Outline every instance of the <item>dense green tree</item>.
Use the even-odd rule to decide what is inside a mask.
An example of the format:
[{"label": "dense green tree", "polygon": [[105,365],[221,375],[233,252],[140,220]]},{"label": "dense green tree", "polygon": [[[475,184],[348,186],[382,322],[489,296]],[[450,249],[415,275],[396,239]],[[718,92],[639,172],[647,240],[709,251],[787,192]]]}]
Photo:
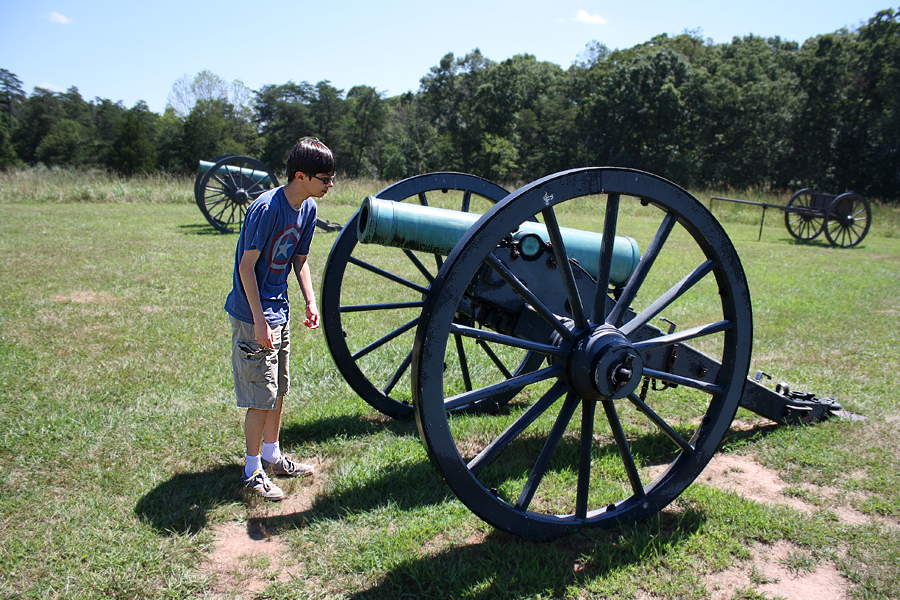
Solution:
[{"label": "dense green tree", "polygon": [[43,137],[36,151],[38,160],[48,166],[63,166],[76,167],[81,166],[90,159],[88,152],[89,138],[80,122],[70,119],[61,119],[52,125],[47,135]]},{"label": "dense green tree", "polygon": [[347,105],[344,99],[344,91],[331,85],[329,80],[322,80],[315,85],[315,93],[309,103],[309,110],[311,129],[309,133],[302,133],[294,140],[294,144],[301,137],[308,135],[314,136],[326,143],[336,156],[339,170],[345,171],[344,165],[352,165],[354,157],[350,148],[346,141],[346,119]]},{"label": "dense green tree", "polygon": [[5,123],[0,122],[0,169],[15,166],[20,162],[17,156],[8,132]]},{"label": "dense green tree", "polygon": [[15,127],[12,131],[12,139],[16,152],[20,159],[30,164],[38,163],[37,149],[54,124],[63,118],[61,104],[56,94],[48,90],[38,87],[22,102],[21,113],[19,120],[20,126]]},{"label": "dense green tree", "polygon": [[316,93],[314,89],[308,82],[294,83],[290,81],[284,85],[264,85],[256,94],[254,105],[255,109],[255,122],[261,134],[261,160],[274,169],[282,169],[290,150],[298,140],[312,130],[312,122],[310,116],[309,103]]},{"label": "dense green tree", "polygon": [[184,121],[184,131],[182,141],[182,148],[183,168],[189,171],[196,169],[200,160],[207,160],[223,154],[245,154],[245,148],[235,139],[233,128],[229,120],[231,113],[231,107],[227,102],[219,99],[208,100],[204,99],[197,101],[190,113]]},{"label": "dense green tree", "polygon": [[161,117],[155,122],[155,130],[152,139],[157,159],[157,167],[163,171],[171,173],[190,172],[196,169],[196,165],[188,166],[183,158],[184,121],[178,117],[174,109],[169,107]]},{"label": "dense green tree", "polygon": [[151,172],[156,166],[156,151],[150,140],[145,122],[141,119],[140,110],[127,112],[117,132],[109,152],[108,165],[120,173],[127,175]]},{"label": "dense green tree", "polygon": [[351,157],[352,162],[345,167],[347,174],[352,177],[375,174],[380,146],[379,140],[387,117],[387,108],[384,102],[382,93],[378,92],[375,88],[367,86],[355,86],[348,92],[347,97],[348,108],[347,113],[348,120],[347,129],[348,133],[346,141],[348,153]]},{"label": "dense green tree", "polygon": [[22,83],[16,75],[5,69],[0,69],[0,120],[2,120],[8,133],[13,129],[15,119],[22,103],[25,99],[25,94],[22,87]]}]

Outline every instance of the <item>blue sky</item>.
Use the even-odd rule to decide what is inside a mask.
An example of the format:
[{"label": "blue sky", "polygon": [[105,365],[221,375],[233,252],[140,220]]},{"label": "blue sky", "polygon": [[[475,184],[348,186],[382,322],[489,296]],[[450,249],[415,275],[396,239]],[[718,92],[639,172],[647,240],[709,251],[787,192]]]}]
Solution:
[{"label": "blue sky", "polygon": [[663,32],[672,35],[691,29],[718,43],[749,34],[798,41],[844,28],[855,29],[892,4],[869,0],[760,0],[736,3],[719,0],[623,2],[579,0],[453,0],[435,3],[428,0],[347,0],[339,2],[217,0],[206,2],[163,0],[148,2],[85,0],[0,0],[0,66],[17,75],[28,94],[37,86],[61,92],[74,85],[88,101],[97,97],[123,102],[127,108],[143,99],[154,112],[162,112],[175,81],[207,69],[229,82],[240,80],[254,91],[264,85],[306,81],[313,83],[326,79],[345,91],[355,85],[370,85],[390,96],[418,89],[420,79],[449,51],[460,57],[478,47],[488,59],[499,61],[526,52],[567,69],[593,39],[612,49],[631,47]]}]

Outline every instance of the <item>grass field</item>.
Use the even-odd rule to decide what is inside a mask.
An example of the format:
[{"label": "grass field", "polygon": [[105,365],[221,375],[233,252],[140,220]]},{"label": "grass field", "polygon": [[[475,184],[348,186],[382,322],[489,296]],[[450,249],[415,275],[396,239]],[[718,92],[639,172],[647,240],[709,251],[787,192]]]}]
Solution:
[{"label": "grass field", "polygon": [[[717,203],[714,208],[740,255],[753,298],[754,350],[752,365],[795,387],[834,397],[865,421],[833,420],[806,427],[777,427],[742,410],[720,453],[747,459],[776,473],[786,485],[783,497],[803,500],[813,511],[795,510],[789,503],[761,502],[699,481],[651,520],[614,530],[583,533],[540,545],[497,532],[473,516],[440,481],[418,439],[415,423],[389,420],[353,394],[334,367],[322,334],[295,325],[291,395],[285,412],[282,445],[295,456],[320,464],[316,479],[286,483],[286,491],[305,500],[287,512],[243,495],[239,477],[243,456],[243,414],[233,404],[228,325],[222,306],[231,282],[235,235],[216,234],[193,203],[192,180],[157,177],[123,181],[103,174],[29,170],[0,175],[0,403],[0,598],[666,598],[765,598],[769,578],[748,565],[749,582],[721,595],[716,577],[748,563],[759,549],[789,547],[780,563],[798,577],[827,566],[839,573],[849,598],[900,598],[900,393],[900,208],[876,203],[872,229],[859,248],[834,249],[823,240],[796,244],[784,228],[781,212],[769,211],[758,242],[760,209]],[[280,555],[246,552],[225,572],[208,567],[228,527],[271,540]],[[320,204],[320,217],[346,222],[364,197],[384,187],[376,182],[341,182]],[[317,234],[310,258],[317,286],[335,234]],[[783,204],[786,199],[765,193],[693,191],[707,206],[710,194]],[[842,520],[839,509],[852,510],[860,519]]]}]

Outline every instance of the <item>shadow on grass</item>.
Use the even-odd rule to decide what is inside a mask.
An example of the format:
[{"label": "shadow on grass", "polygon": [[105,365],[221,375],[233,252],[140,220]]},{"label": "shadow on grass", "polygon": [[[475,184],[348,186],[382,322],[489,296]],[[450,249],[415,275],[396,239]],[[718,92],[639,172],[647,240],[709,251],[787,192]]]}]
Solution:
[{"label": "shadow on grass", "polygon": [[596,581],[640,563],[653,570],[654,564],[673,554],[701,528],[706,519],[701,513],[689,508],[685,511],[660,513],[645,521],[615,529],[584,532],[546,543],[534,543],[495,530],[479,541],[406,561],[386,573],[378,585],[349,597],[359,600],[410,598],[470,598],[475,599],[527,597],[568,597],[567,588],[585,581]]},{"label": "shadow on grass", "polygon": [[223,504],[241,501],[243,487],[240,478],[240,466],[236,464],[218,466],[206,472],[179,474],[160,484],[139,500],[134,511],[138,517],[162,534],[191,534],[199,532],[206,526],[208,512]]},{"label": "shadow on grass", "polygon": [[[343,487],[315,498],[311,508],[297,513],[254,519],[248,522],[248,532],[260,530],[271,536],[285,530],[305,527],[314,522],[341,520],[346,514],[373,511],[388,505],[396,506],[403,510],[443,503],[453,498],[452,492],[443,482],[428,460],[384,465],[369,475],[363,474]],[[139,501],[135,509],[136,514],[161,534],[194,534],[207,526],[207,513],[224,504],[244,501],[239,464],[229,464],[203,472],[178,474],[154,488]],[[341,416],[287,428],[281,433],[285,445],[320,442],[339,435],[363,437],[387,428],[400,435],[416,435],[415,426],[412,422],[403,422],[366,416]],[[726,448],[739,447],[767,435],[780,426],[766,425],[745,430],[729,431],[722,444]],[[644,457],[658,453],[657,434],[635,441],[635,449],[645,449]],[[528,469],[527,462],[516,460],[506,463],[504,477],[520,475]],[[562,454],[573,454],[577,449],[564,441],[560,449]],[[668,518],[661,513],[644,523]],[[494,533],[487,540],[497,536],[512,539],[504,534]],[[524,441],[520,450],[525,451],[527,445]],[[530,453],[536,453],[540,448],[533,448]]]},{"label": "shadow on grass", "polygon": [[322,443],[338,437],[351,438],[365,437],[387,430],[400,437],[413,436],[419,436],[414,421],[399,421],[379,414],[343,415],[326,418],[307,423],[288,425],[283,427],[279,436],[282,446],[290,448],[312,443]]},{"label": "shadow on grass", "polygon": [[[214,228],[206,222],[197,222],[199,223],[194,223],[179,225],[178,228],[184,233],[190,235],[230,235],[236,232],[222,232]],[[198,216],[202,218],[202,214]]]}]

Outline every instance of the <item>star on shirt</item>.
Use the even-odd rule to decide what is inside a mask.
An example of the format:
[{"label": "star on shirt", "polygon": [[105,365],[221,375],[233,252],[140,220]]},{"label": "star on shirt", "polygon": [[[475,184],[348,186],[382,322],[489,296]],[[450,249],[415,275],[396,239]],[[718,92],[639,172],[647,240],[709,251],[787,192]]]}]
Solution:
[{"label": "star on shirt", "polygon": [[288,258],[293,248],[292,240],[288,239],[283,239],[281,243],[277,247],[275,251],[275,258]]}]

